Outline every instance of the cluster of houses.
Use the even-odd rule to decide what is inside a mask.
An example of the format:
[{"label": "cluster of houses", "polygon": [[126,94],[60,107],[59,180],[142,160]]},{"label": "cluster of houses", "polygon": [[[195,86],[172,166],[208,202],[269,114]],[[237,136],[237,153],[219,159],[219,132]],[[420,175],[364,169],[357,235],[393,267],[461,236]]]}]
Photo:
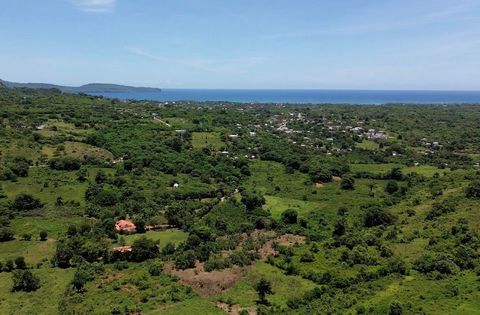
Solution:
[{"label": "cluster of houses", "polygon": [[434,154],[436,150],[438,150],[442,148],[442,145],[437,141],[430,141],[425,138],[422,138],[421,140],[422,144],[425,148],[425,151],[422,153],[426,156],[430,156]]}]

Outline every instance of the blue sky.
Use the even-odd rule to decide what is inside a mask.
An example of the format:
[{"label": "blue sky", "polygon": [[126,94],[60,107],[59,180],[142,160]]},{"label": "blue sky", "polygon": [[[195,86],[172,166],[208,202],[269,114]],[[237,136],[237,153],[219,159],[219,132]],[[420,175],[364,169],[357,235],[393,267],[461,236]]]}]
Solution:
[{"label": "blue sky", "polygon": [[0,0],[0,78],[20,82],[45,82],[61,84],[78,85],[90,82],[104,82],[172,88],[308,88],[331,89],[425,89],[480,90],[480,0],[238,0]]}]

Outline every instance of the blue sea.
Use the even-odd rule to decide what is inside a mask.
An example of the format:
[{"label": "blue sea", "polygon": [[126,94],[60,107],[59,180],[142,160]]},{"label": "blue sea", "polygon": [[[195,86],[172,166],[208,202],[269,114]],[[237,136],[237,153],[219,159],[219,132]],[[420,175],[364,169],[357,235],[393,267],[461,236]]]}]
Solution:
[{"label": "blue sea", "polygon": [[95,95],[101,95],[111,98],[141,100],[168,101],[223,101],[249,103],[273,103],[296,104],[383,104],[389,103],[412,104],[441,104],[464,103],[480,103],[480,91],[444,91],[370,90],[275,90],[215,89],[162,89],[162,91],[157,93],[91,93]]}]

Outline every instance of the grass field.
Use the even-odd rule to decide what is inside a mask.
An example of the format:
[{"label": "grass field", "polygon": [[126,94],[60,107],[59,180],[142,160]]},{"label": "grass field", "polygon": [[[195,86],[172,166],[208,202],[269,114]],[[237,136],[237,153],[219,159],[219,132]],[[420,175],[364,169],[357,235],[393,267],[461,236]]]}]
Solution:
[{"label": "grass field", "polygon": [[432,177],[436,173],[442,174],[451,170],[447,169],[438,169],[437,167],[428,165],[423,165],[408,167],[404,165],[391,163],[392,164],[351,164],[350,167],[352,172],[367,172],[377,174],[384,174],[389,172],[393,168],[397,167],[402,169],[404,175],[414,172],[427,177]]},{"label": "grass field", "polygon": [[214,303],[207,300],[199,297],[195,297],[186,301],[180,302],[174,304],[168,305],[159,309],[144,312],[145,315],[156,315],[160,314],[165,315],[192,315],[196,314],[215,315],[225,315],[225,313],[220,309],[216,307]]},{"label": "grass field", "polygon": [[175,229],[171,229],[164,231],[148,231],[144,234],[136,234],[128,235],[124,236],[126,244],[131,244],[137,239],[145,235],[147,238],[160,241],[160,247],[163,248],[167,243],[171,242],[177,245],[187,239],[188,234],[181,230]]},{"label": "grass field", "polygon": [[18,178],[18,181],[14,182],[4,182],[3,188],[7,196],[12,199],[17,195],[21,193],[26,193],[35,196],[45,203],[50,204],[54,204],[57,197],[62,196],[67,201],[71,200],[79,202],[82,204],[85,202],[84,197],[84,193],[89,183],[81,183],[76,180],[76,172],[65,172],[52,170],[46,167],[32,167],[29,171],[29,176],[24,178]]},{"label": "grass field", "polygon": [[306,214],[319,208],[319,204],[315,202],[310,201],[306,201],[295,199],[285,198],[273,196],[265,196],[266,204],[262,207],[271,213],[272,217],[276,219],[280,219],[282,213],[288,209],[292,209],[296,210],[300,217],[304,216]]},{"label": "grass field", "polygon": [[48,315],[59,314],[58,309],[58,304],[68,284],[73,279],[74,269],[42,268],[40,269],[34,269],[33,273],[41,279],[41,287],[37,291],[28,293],[24,292],[11,292],[12,282],[11,277],[11,273],[0,273],[0,314],[5,315],[25,314]]},{"label": "grass field", "polygon": [[225,144],[221,141],[220,136],[218,133],[210,132],[193,132],[192,135],[192,146],[197,149],[207,147],[211,147],[216,150],[219,150],[224,147]]},{"label": "grass field", "polygon": [[63,302],[65,306],[65,313],[74,314],[110,314],[115,310],[121,314],[141,313],[160,314],[162,313],[161,309],[182,301],[187,301],[197,296],[190,289],[176,282],[176,280],[164,274],[156,276],[151,276],[148,272],[148,263],[136,264],[129,263],[127,269],[118,270],[111,266],[107,266],[104,273],[91,282],[86,285],[86,291],[80,294],[74,293],[67,295]]},{"label": "grass field", "polygon": [[245,186],[264,195],[267,203],[265,206],[271,212],[274,217],[279,217],[282,212],[289,208],[296,209],[301,215],[305,215],[310,212],[314,211],[321,212],[329,216],[335,216],[337,209],[341,206],[347,206],[354,214],[362,204],[369,203],[372,199],[368,185],[373,183],[375,195],[380,195],[385,193],[383,191],[387,181],[381,180],[355,179],[355,189],[346,191],[340,188],[340,182],[334,181],[330,183],[326,183],[322,188],[316,188],[309,180],[308,176],[299,172],[292,174],[287,174],[282,165],[274,162],[256,161],[250,167],[252,175],[247,181]]},{"label": "grass field", "polygon": [[373,141],[369,140],[364,140],[360,143],[357,143],[356,146],[358,148],[366,150],[375,150],[379,149],[379,144]]},{"label": "grass field", "polygon": [[70,217],[52,217],[48,216],[44,217],[32,216],[28,216],[24,217],[20,217],[16,218],[11,221],[11,225],[17,236],[18,239],[22,234],[27,233],[31,234],[33,238],[37,238],[40,231],[46,231],[50,237],[55,239],[64,234],[67,230],[69,225],[74,224],[78,224],[84,221],[85,219],[81,217],[72,216]]},{"label": "grass field", "polygon": [[[77,158],[83,160],[85,156],[97,157],[97,158],[113,160],[114,158],[113,154],[107,150],[100,148],[87,144],[80,142],[67,141],[63,143],[64,151],[61,151],[61,156],[68,156]],[[53,157],[58,147],[44,145],[41,152],[49,157]]]},{"label": "grass field", "polygon": [[258,295],[253,287],[262,277],[271,282],[274,294],[267,299],[273,304],[285,307],[288,300],[296,297],[300,297],[306,292],[312,289],[316,286],[314,283],[297,276],[287,276],[279,269],[266,263],[258,263],[235,285],[219,296],[214,298],[234,304],[240,304],[241,307],[255,306],[255,303],[258,299]]},{"label": "grass field", "polygon": [[13,260],[19,256],[23,256],[26,260],[27,264],[34,265],[40,262],[45,259],[50,259],[54,255],[55,251],[55,242],[52,238],[46,241],[38,241],[38,235],[35,235],[36,240],[28,241],[18,240],[14,240],[0,243],[0,261],[4,262],[9,259]]}]

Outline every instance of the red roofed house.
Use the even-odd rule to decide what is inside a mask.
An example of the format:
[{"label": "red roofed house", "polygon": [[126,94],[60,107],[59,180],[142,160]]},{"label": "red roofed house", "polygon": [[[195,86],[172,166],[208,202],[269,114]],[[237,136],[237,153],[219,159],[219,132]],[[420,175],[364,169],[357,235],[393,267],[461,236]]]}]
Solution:
[{"label": "red roofed house", "polygon": [[135,232],[136,228],[135,224],[131,221],[127,220],[120,220],[116,222],[115,227],[116,231],[120,232],[121,231],[129,233],[131,233]]},{"label": "red roofed house", "polygon": [[114,247],[113,250],[119,252],[123,253],[127,252],[131,252],[132,251],[132,247],[129,245],[125,246]]}]

